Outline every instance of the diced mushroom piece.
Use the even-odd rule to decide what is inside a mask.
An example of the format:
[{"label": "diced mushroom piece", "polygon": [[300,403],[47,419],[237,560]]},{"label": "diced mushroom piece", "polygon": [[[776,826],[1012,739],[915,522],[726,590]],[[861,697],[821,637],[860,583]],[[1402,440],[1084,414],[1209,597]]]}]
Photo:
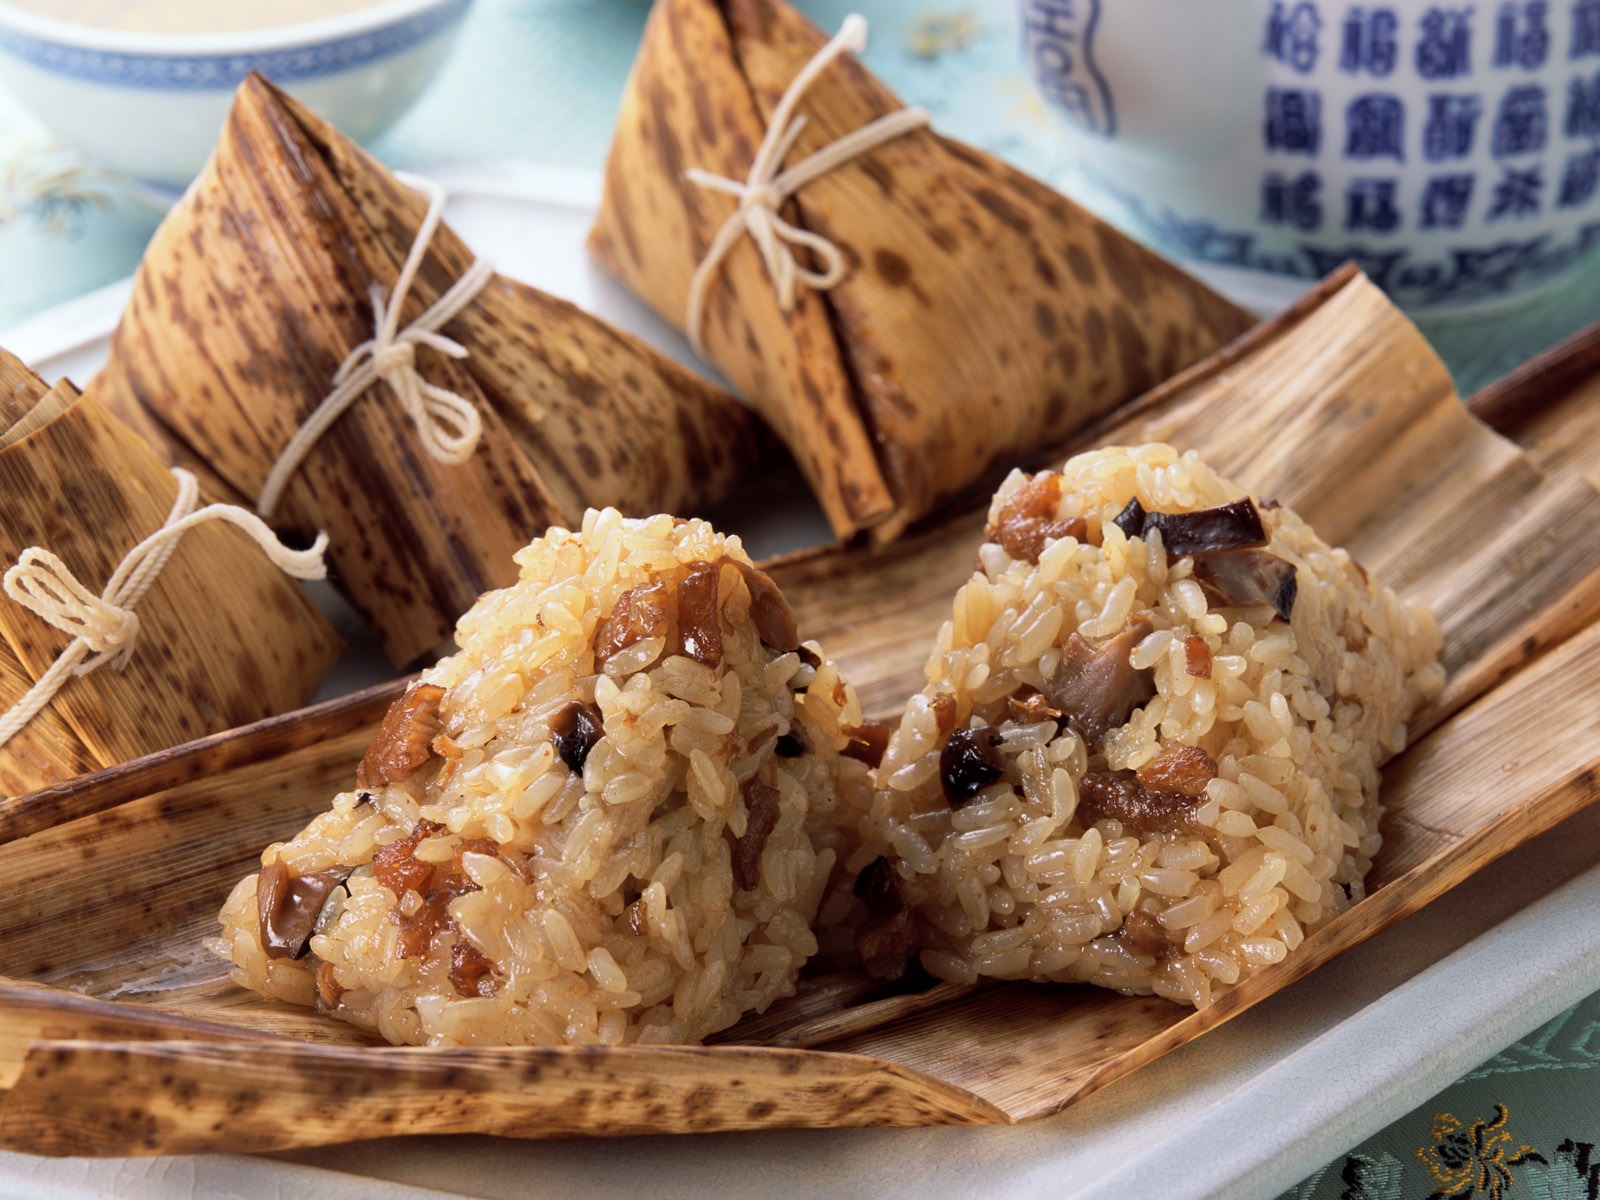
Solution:
[{"label": "diced mushroom piece", "polygon": [[868,920],[856,934],[856,948],[864,971],[871,977],[891,981],[900,979],[905,973],[910,956],[916,947],[914,920],[897,875],[887,858],[879,857],[861,871],[854,885],[854,894],[864,901],[868,910]]},{"label": "diced mushroom piece", "polygon": [[1194,746],[1176,746],[1165,751],[1135,771],[1135,775],[1140,785],[1151,792],[1172,793],[1198,800],[1204,796],[1207,783],[1218,776],[1218,768],[1214,759],[1202,748]]},{"label": "diced mushroom piece", "polygon": [[1014,559],[1037,563],[1048,542],[1068,537],[1083,540],[1088,527],[1082,517],[1056,518],[1055,514],[1060,498],[1060,476],[1047,472],[1035,476],[1013,493],[996,518],[996,523],[985,530],[985,540],[997,543]]},{"label": "diced mushroom piece", "polygon": [[983,726],[978,728],[956,730],[950,736],[941,752],[939,763],[941,785],[946,799],[951,807],[959,809],[985,789],[1004,777],[1004,767],[997,748],[1002,744],[1001,735],[993,727]]},{"label": "diced mushroom piece", "polygon": [[1062,712],[1054,707],[1042,693],[1028,685],[1025,685],[1007,699],[1007,706],[1012,718],[1018,721],[1031,724],[1054,720],[1058,721],[1063,716]]},{"label": "diced mushroom piece", "polygon": [[330,1011],[338,1007],[347,989],[338,983],[334,975],[335,965],[331,962],[324,961],[318,966],[314,979],[316,996],[321,1007]]},{"label": "diced mushroom piece", "polygon": [[782,653],[799,649],[798,627],[795,614],[776,583],[766,573],[743,563],[735,563],[744,579],[750,594],[750,616],[763,645]]},{"label": "diced mushroom piece", "polygon": [[1257,509],[1249,497],[1213,508],[1191,512],[1166,513],[1147,511],[1135,496],[1113,521],[1128,537],[1145,537],[1152,529],[1161,531],[1163,546],[1168,556],[1202,555],[1267,545],[1268,536]]},{"label": "diced mushroom piece", "polygon": [[1168,938],[1164,929],[1157,918],[1141,910],[1136,909],[1126,914],[1117,937],[1130,949],[1139,954],[1161,957],[1167,955],[1176,948]]},{"label": "diced mushroom piece", "polygon": [[1184,638],[1185,670],[1188,675],[1199,678],[1210,678],[1212,670],[1212,656],[1209,646],[1205,640],[1197,635],[1189,635]]},{"label": "diced mushroom piece", "polygon": [[1113,520],[1113,524],[1128,538],[1139,537],[1143,534],[1146,512],[1138,498],[1134,495]]},{"label": "diced mushroom piece", "polygon": [[358,767],[357,786],[363,788],[382,787],[408,778],[422,768],[432,756],[432,741],[443,729],[439,711],[444,689],[434,684],[416,683],[390,706],[374,739]]},{"label": "diced mushroom piece", "polygon": [[796,732],[792,730],[790,732],[779,736],[776,740],[774,746],[774,752],[778,757],[789,758],[795,758],[803,756],[805,752],[805,745]]},{"label": "diced mushroom piece", "polygon": [[649,924],[647,906],[642,898],[634,900],[626,906],[626,917],[628,928],[635,936],[643,937],[649,934]]},{"label": "diced mushroom piece", "polygon": [[481,889],[463,874],[452,874],[431,888],[425,895],[421,906],[409,914],[391,909],[390,917],[399,927],[397,950],[401,958],[411,958],[425,952],[440,933],[455,925],[447,906],[458,897]]},{"label": "diced mushroom piece", "polygon": [[890,728],[883,722],[867,718],[859,726],[844,726],[843,731],[849,740],[842,751],[843,755],[865,763],[875,769],[881,764],[891,736]]},{"label": "diced mushroom piece", "polygon": [[500,983],[494,972],[494,965],[488,957],[464,936],[458,934],[451,947],[451,966],[448,977],[456,993],[463,997],[485,997],[494,995]]},{"label": "diced mushroom piece", "polygon": [[1218,605],[1242,607],[1265,604],[1271,606],[1284,621],[1290,620],[1298,590],[1296,566],[1281,557],[1257,548],[1210,555],[1195,560],[1194,577],[1210,600]]},{"label": "diced mushroom piece", "polygon": [[1125,826],[1144,833],[1189,831],[1193,828],[1193,814],[1200,800],[1177,792],[1151,791],[1142,785],[1133,771],[1089,771],[1080,783],[1077,815],[1086,827],[1101,819],[1115,819]]},{"label": "diced mushroom piece", "polygon": [[1157,693],[1152,668],[1134,669],[1129,660],[1134,647],[1154,629],[1146,617],[1133,617],[1121,631],[1096,648],[1075,632],[1064,645],[1061,663],[1047,684],[1046,696],[1050,705],[1075,729],[1092,751],[1097,750],[1106,733],[1126,723],[1134,710],[1145,704]]},{"label": "diced mushroom piece", "polygon": [[318,915],[329,896],[351,874],[351,868],[342,866],[298,876],[279,860],[263,868],[257,879],[257,905],[261,944],[269,958],[301,959],[307,953]]},{"label": "diced mushroom piece", "polygon": [[602,713],[593,705],[574,700],[557,712],[551,720],[551,738],[561,759],[573,772],[581,774],[590,752],[604,735]]},{"label": "diced mushroom piece", "polygon": [[418,823],[407,837],[375,848],[372,860],[373,873],[379,883],[390,890],[398,899],[408,891],[415,891],[422,894],[431,889],[436,871],[436,865],[415,858],[415,851],[420,842],[445,831],[445,826],[436,822],[424,820]]},{"label": "diced mushroom piece", "polygon": [[683,654],[707,666],[717,666],[722,661],[723,645],[718,598],[720,567],[718,563],[696,562],[691,564],[678,589],[678,630]]},{"label": "diced mushroom piece", "polygon": [[735,886],[741,890],[753,890],[760,882],[760,860],[766,843],[780,817],[779,796],[777,789],[753,777],[743,785],[742,792],[746,804],[747,820],[745,834],[733,840],[731,856]]},{"label": "diced mushroom piece", "polygon": [[670,628],[670,595],[665,585],[658,581],[637,586],[626,591],[618,598],[610,613],[598,626],[595,641],[595,659],[597,664],[603,664],[619,651],[647,638],[667,639]]}]

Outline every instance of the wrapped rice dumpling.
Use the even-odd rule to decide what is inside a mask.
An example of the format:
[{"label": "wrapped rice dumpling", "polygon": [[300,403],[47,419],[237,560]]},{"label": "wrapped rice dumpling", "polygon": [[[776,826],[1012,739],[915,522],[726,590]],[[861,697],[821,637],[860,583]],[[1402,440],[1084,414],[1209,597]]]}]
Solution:
[{"label": "wrapped rice dumpling", "polygon": [[[757,453],[755,419],[735,401],[628,336],[562,301],[490,272],[438,217],[427,196],[393,176],[343,136],[257,76],[243,83],[209,165],[154,236],[98,386],[117,405],[143,405],[182,443],[285,529],[328,531],[334,578],[380,635],[391,661],[406,666],[445,643],[456,619],[483,591],[510,582],[511,555],[538,529],[576,521],[590,504],[610,504],[631,512],[694,511],[726,494]],[[298,440],[338,384],[361,393],[311,441]]]},{"label": "wrapped rice dumpling", "polygon": [[0,351],[0,569],[7,569],[0,604],[0,796],[21,795],[95,769],[301,706],[309,700],[340,651],[340,642],[303,587],[273,560],[275,555],[304,578],[316,572],[313,554],[284,552],[249,514],[236,514],[271,543],[267,546],[227,519],[204,519],[164,542],[164,551],[136,558],[131,553],[151,536],[201,508],[193,481],[167,469],[138,436],[65,381],[50,388],[16,359]]},{"label": "wrapped rice dumpling", "polygon": [[[626,90],[591,246],[602,265],[692,338],[785,438],[840,535],[867,529],[887,539],[952,495],[998,474],[1208,353],[1249,326],[1248,315],[1028,176],[933,131],[843,49],[860,49],[865,31],[852,17],[834,44],[782,0],[658,0]],[[880,132],[859,149],[850,148],[863,129]]]}]

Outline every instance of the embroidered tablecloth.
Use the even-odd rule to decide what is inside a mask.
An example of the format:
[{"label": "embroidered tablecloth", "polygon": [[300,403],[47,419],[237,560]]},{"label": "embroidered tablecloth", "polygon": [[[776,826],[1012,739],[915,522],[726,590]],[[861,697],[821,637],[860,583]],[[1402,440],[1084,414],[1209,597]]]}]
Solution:
[{"label": "embroidered tablecloth", "polygon": [[[1600,1200],[1600,992],[1470,1072],[1424,1105],[1316,1171],[1286,1195],[1302,1200],[1528,1196],[1549,1200]],[[642,0],[479,0],[464,27],[456,53],[419,104],[372,147],[383,160],[401,168],[471,159],[510,159],[598,170],[648,5]],[[1114,217],[1088,190],[1057,133],[1057,125],[1022,70],[1014,17],[1006,0],[930,4],[920,0],[799,0],[818,23],[834,27],[851,8],[864,8],[874,27],[866,61],[909,101],[929,108],[941,130],[985,147]],[[130,272],[160,215],[160,200],[53,142],[14,104],[0,96],[0,329]],[[1515,309],[1478,317],[1419,322],[1467,394],[1600,316],[1600,259],[1592,256],[1582,270]]]}]

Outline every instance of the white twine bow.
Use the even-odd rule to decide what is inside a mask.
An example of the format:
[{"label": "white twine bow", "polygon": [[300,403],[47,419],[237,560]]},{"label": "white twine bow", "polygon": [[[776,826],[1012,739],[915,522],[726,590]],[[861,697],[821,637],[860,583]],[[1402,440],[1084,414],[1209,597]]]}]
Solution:
[{"label": "white twine bow", "polygon": [[415,367],[415,348],[425,346],[453,359],[468,357],[468,348],[438,332],[476,296],[494,275],[493,265],[480,257],[413,323],[400,330],[399,319],[407,296],[442,217],[446,191],[437,182],[399,172],[400,181],[428,195],[429,206],[391,293],[374,284],[369,290],[374,316],[374,336],[353,348],[333,377],[334,387],[284,447],[268,475],[257,501],[257,511],[265,517],[274,513],[287,483],[314,445],[351,404],[380,380],[388,384],[413,422],[424,448],[434,459],[453,466],[466,462],[473,455],[482,434],[482,419],[473,405],[459,394],[425,381]]},{"label": "white twine bow", "polygon": [[74,639],[12,709],[0,716],[0,747],[27,725],[55,696],[71,678],[80,677],[108,663],[117,670],[127,665],[141,624],[134,609],[169,561],[184,533],[202,523],[219,520],[233,524],[258,544],[272,564],[294,578],[308,580],[325,578],[326,534],[320,534],[309,550],[297,551],[286,548],[259,517],[234,505],[214,504],[196,509],[200,489],[193,474],[180,468],[173,468],[179,491],[164,525],[129,551],[98,596],[89,591],[56,554],[39,547],[26,548],[2,578],[5,594]]},{"label": "white twine bow", "polygon": [[[895,111],[845,135],[780,174],[779,167],[806,127],[806,118],[793,112],[815,79],[845,52],[861,53],[867,42],[867,21],[857,13],[846,17],[838,34],[801,69],[779,101],[745,181],[741,182],[697,167],[685,171],[685,178],[691,183],[736,197],[739,205],[717,233],[690,281],[685,326],[694,348],[704,355],[701,334],[705,297],[711,280],[734,245],[748,233],[777,289],[780,306],[785,313],[793,307],[797,280],[816,290],[827,290],[842,281],[847,267],[843,252],[826,238],[788,222],[779,213],[784,202],[804,185],[886,142],[930,123],[928,112],[914,106]],[[794,255],[796,246],[812,252],[823,266],[821,271],[801,266]]]}]

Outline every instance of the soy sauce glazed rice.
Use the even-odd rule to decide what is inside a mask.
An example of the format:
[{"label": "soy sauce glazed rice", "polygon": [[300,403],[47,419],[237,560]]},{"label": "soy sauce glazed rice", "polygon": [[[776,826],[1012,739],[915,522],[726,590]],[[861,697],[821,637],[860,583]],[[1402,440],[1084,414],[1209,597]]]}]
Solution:
[{"label": "soy sauce glazed rice", "polygon": [[842,892],[833,907],[849,909],[844,829],[860,823],[871,793],[867,766],[839,754],[862,719],[856,694],[814,647],[799,644],[792,613],[770,580],[752,568],[737,539],[668,515],[630,521],[612,510],[587,512],[580,532],[552,530],[519,553],[520,582],[484,596],[458,624],[459,652],[435,665],[393,708],[350,790],[290,841],[266,848],[262,872],[241,880],[224,906],[219,950],[242,985],[296,1004],[317,1005],[396,1044],[692,1043],[793,991],[798,970],[818,948],[810,925],[831,886]]},{"label": "soy sauce glazed rice", "polygon": [[1253,500],[1194,456],[1155,444],[1104,449],[1070,459],[1058,474],[1012,474],[995,496],[977,571],[959,593],[927,666],[928,687],[910,702],[880,768],[867,842],[851,864],[858,869],[882,853],[900,904],[910,905],[922,966],[942,979],[969,983],[982,977],[1086,982],[1202,1006],[1255,970],[1284,959],[1308,934],[1362,897],[1362,881],[1379,846],[1379,766],[1405,746],[1407,718],[1443,681],[1437,625],[1425,605],[1400,600],[1283,506]]}]

